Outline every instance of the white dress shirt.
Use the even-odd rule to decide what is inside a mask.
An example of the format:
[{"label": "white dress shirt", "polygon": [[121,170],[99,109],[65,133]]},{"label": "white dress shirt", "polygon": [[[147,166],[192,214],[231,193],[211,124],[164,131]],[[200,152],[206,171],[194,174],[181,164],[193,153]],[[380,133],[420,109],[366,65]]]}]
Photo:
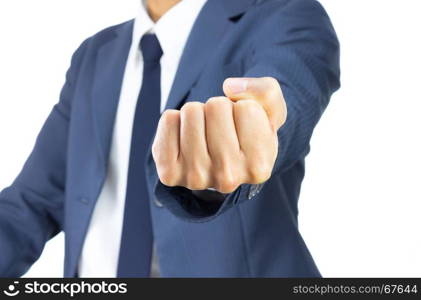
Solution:
[{"label": "white dress shirt", "polygon": [[164,109],[187,39],[195,21],[206,0],[183,0],[170,9],[170,10],[155,23],[151,20],[143,3],[135,20],[131,47],[127,61],[114,127],[106,180],[96,204],[85,239],[79,264],[78,273],[80,277],[116,277],[117,273],[121,237],[123,225],[128,170],[133,121],[137,101],[141,86],[143,65],[142,55],[139,48],[141,37],[146,33],[152,32],[156,34],[164,54],[161,58],[161,113]]}]

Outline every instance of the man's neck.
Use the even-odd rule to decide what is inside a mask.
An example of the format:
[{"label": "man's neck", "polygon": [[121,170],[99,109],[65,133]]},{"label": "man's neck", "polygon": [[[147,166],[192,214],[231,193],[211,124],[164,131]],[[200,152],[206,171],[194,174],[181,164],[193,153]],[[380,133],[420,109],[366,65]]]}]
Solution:
[{"label": "man's neck", "polygon": [[147,9],[150,16],[153,21],[156,22],[169,10],[181,0],[148,0],[146,1],[147,7]]}]

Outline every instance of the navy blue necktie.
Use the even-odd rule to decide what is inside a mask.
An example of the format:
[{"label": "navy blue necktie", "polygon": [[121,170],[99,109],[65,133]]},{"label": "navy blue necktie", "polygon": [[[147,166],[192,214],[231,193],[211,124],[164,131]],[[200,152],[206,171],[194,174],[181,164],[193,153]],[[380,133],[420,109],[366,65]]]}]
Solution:
[{"label": "navy blue necktie", "polygon": [[149,277],[151,264],[153,238],[149,202],[149,198],[145,174],[145,162],[149,147],[156,130],[156,128],[160,115],[160,98],[161,94],[160,87],[160,59],[162,55],[162,50],[156,36],[152,34],[145,34],[142,38],[140,44],[144,62],[143,73],[143,80],[137,103],[133,126],[130,159],[128,175],[124,220],[121,242],[117,275],[119,277]]}]

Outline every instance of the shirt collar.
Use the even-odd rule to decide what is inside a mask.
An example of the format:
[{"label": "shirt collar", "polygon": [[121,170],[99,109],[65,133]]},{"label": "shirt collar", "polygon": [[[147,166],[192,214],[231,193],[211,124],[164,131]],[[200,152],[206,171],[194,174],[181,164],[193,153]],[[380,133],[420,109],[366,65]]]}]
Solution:
[{"label": "shirt collar", "polygon": [[196,19],[206,0],[182,0],[174,6],[167,12],[155,23],[153,22],[148,13],[146,7],[145,0],[143,0],[140,6],[138,14],[135,20],[132,42],[137,48],[143,35],[147,33],[155,33],[159,41],[165,57],[170,58],[174,58],[177,62],[181,56],[181,55],[191,30]]}]

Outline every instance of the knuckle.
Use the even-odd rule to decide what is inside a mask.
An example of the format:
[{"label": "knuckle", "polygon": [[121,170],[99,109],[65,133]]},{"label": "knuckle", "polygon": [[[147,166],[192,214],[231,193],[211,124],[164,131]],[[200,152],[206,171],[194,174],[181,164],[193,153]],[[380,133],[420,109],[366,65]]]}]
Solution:
[{"label": "knuckle", "polygon": [[222,97],[213,97],[208,99],[205,105],[206,105],[206,110],[209,111],[218,111],[218,110],[227,106],[231,106],[232,104],[231,100],[230,100],[226,97],[220,96]]},{"label": "knuckle", "polygon": [[161,166],[157,166],[157,172],[160,180],[164,185],[172,187],[177,185],[177,181],[175,175],[174,177],[174,172],[172,168],[168,167]]},{"label": "knuckle", "polygon": [[234,191],[238,188],[239,184],[231,172],[223,171],[217,174],[216,178],[217,190],[222,193],[230,193]]},{"label": "knuckle", "polygon": [[222,103],[223,104],[229,103],[231,102],[227,97],[221,96],[217,96],[219,97],[212,97],[207,100],[206,104],[209,105],[218,105]]},{"label": "knuckle", "polygon": [[237,110],[242,113],[246,114],[250,114],[254,115],[257,111],[262,109],[262,107],[257,101],[253,100],[243,100],[236,102],[235,105],[234,105],[236,109]]},{"label": "knuckle", "polygon": [[179,116],[179,112],[178,110],[168,109],[163,112],[160,118],[160,122],[162,122],[167,125],[171,125],[174,122],[178,120]]},{"label": "knuckle", "polygon": [[253,163],[249,168],[249,174],[250,182],[248,183],[254,184],[258,184],[262,183],[266,181],[270,178],[272,170],[272,166],[269,163],[265,162],[261,162],[259,163]]},{"label": "knuckle", "polygon": [[200,102],[196,101],[190,101],[192,102],[188,102],[182,106],[181,111],[182,113],[187,114],[201,112],[199,111],[203,110],[203,106],[204,104]]},{"label": "knuckle", "polygon": [[197,169],[195,170],[189,171],[186,177],[187,186],[186,187],[191,190],[202,190],[207,188],[207,182],[205,174],[201,171]]},{"label": "knuckle", "polygon": [[203,118],[204,109],[203,108],[203,103],[199,102],[186,102],[188,103],[184,104],[180,111],[181,124],[189,124],[190,121],[196,120],[200,118]]},{"label": "knuckle", "polygon": [[263,77],[262,80],[264,80],[267,86],[270,87],[276,88],[279,87],[279,83],[278,80],[273,77],[267,76],[268,77]]},{"label": "knuckle", "polygon": [[263,91],[262,92],[265,97],[269,99],[276,99],[279,97],[281,89],[278,80],[272,77],[263,77],[262,79],[264,82],[263,86],[265,87]]}]

